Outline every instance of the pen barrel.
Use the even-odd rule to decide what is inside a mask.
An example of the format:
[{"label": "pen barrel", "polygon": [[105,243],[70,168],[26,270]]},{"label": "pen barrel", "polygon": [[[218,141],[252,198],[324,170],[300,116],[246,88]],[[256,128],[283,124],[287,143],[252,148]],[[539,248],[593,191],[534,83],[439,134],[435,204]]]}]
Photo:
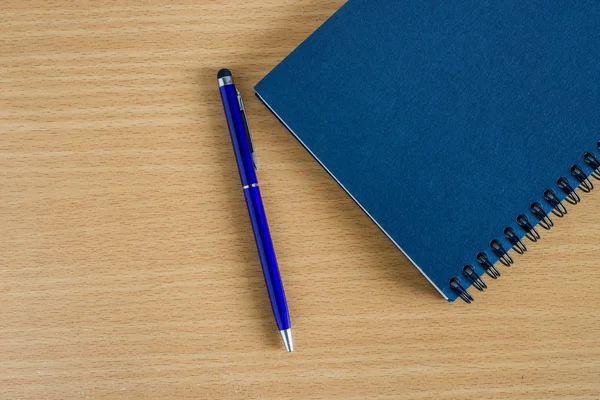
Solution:
[{"label": "pen barrel", "polygon": [[272,308],[279,330],[283,330],[290,329],[290,321],[282,282],[278,267],[275,253],[258,185],[244,189],[244,193],[255,238],[266,285]]},{"label": "pen barrel", "polygon": [[241,181],[243,186],[249,185],[257,183],[257,179],[254,169],[248,136],[244,122],[241,109],[238,102],[236,90],[234,84],[229,84],[220,87],[220,92],[224,110],[229,130]]}]

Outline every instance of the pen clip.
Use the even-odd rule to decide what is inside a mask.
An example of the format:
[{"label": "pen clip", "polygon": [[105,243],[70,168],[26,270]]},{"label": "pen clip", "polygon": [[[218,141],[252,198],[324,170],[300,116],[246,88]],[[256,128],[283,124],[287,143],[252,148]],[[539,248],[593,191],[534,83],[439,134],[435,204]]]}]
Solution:
[{"label": "pen clip", "polygon": [[242,117],[251,154],[253,165],[256,171],[258,169],[258,164],[254,147],[251,134],[247,120],[247,116],[243,101],[240,93],[236,87],[236,92],[239,106],[242,114]]}]

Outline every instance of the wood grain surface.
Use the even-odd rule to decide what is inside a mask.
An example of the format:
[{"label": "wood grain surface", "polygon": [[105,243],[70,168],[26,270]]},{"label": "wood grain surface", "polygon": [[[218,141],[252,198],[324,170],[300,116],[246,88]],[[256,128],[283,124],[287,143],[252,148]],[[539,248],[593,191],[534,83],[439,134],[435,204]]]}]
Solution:
[{"label": "wood grain surface", "polygon": [[[343,0],[153,1],[3,1],[0,23],[0,399],[262,398],[267,399],[333,398],[458,399],[600,399],[600,268],[599,259],[600,193],[589,194],[563,219],[509,269],[502,267],[503,276],[472,304],[447,303],[253,95],[252,86],[341,5]],[[216,71],[225,65],[232,70],[246,102],[261,168],[259,176],[292,316],[296,352],[285,353],[270,310],[217,89]]]}]

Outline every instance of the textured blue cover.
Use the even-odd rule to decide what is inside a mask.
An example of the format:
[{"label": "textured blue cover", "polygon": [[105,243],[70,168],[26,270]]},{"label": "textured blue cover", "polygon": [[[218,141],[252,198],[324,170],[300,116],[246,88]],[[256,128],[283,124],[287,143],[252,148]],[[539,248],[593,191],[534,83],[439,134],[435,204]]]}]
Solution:
[{"label": "textured blue cover", "polygon": [[469,284],[461,269],[467,264],[473,265],[479,275],[485,273],[476,260],[477,253],[485,251],[493,263],[498,259],[489,248],[491,239],[499,239],[507,250],[511,247],[502,232],[511,225],[520,236],[525,234],[514,219],[524,213],[534,225],[539,221],[530,211],[530,204],[537,200],[548,212],[552,209],[543,197],[544,189],[551,188],[562,198],[566,197],[556,186],[557,177],[566,176],[575,188],[578,184],[568,169],[574,164],[581,164],[586,174],[593,172],[583,161],[583,154],[589,150],[599,156],[596,144],[600,136],[600,1],[567,2],[562,0],[499,1],[350,0],[255,87],[258,95],[441,292],[451,301],[458,296],[449,286],[449,279],[457,276],[465,287]]}]

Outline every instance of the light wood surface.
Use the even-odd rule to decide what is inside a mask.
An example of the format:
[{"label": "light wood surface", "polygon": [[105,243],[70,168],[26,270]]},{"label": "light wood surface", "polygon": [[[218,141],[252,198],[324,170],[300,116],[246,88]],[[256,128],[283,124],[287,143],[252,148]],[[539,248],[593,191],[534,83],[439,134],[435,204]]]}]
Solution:
[{"label": "light wood surface", "polygon": [[[269,399],[332,398],[463,399],[600,399],[600,268],[599,259],[600,193],[590,194],[563,219],[509,269],[502,267],[503,276],[472,304],[447,303],[253,95],[252,86],[341,5],[342,0],[177,1],[58,1],[30,2],[11,0],[2,2],[0,34],[0,399],[260,398]],[[286,354],[271,315],[217,89],[216,72],[223,65],[232,69],[247,105],[261,167],[259,176],[291,312],[296,351]]]}]

